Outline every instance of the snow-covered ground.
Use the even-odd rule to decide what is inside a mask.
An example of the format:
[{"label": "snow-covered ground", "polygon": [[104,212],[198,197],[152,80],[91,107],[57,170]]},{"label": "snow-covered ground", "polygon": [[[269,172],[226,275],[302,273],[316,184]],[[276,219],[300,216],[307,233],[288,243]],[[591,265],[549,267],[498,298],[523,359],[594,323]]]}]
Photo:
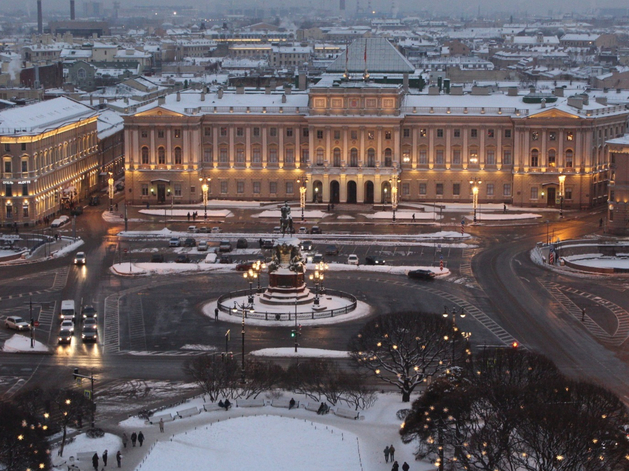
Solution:
[{"label": "snow-covered ground", "polygon": [[629,269],[629,257],[619,257],[607,256],[595,253],[583,254],[564,257],[564,259],[578,265],[594,268],[608,268]]},{"label": "snow-covered ground", "polygon": [[[53,450],[50,455],[54,467],[66,470],[66,463],[73,463],[78,466],[83,470],[92,469],[92,464],[91,460],[78,462],[76,461],[77,453],[94,452],[98,454],[99,460],[106,449],[108,453],[108,467],[114,468],[116,460],[115,457],[117,451],[122,448],[122,443],[121,438],[116,435],[106,433],[103,437],[97,438],[90,438],[83,434],[77,435],[72,442],[65,445],[64,449],[63,456],[58,456],[58,448]],[[102,460],[98,462],[102,465]]]},{"label": "snow-covered ground", "polygon": [[5,341],[2,351],[7,352],[13,353],[24,352],[49,352],[48,347],[34,339],[34,345],[32,349],[31,346],[30,331],[24,334],[16,333],[12,337]]},{"label": "snow-covered ground", "polygon": [[[258,214],[250,216],[252,217],[263,218],[273,218],[278,220],[278,225],[282,214],[280,210],[266,210]],[[320,210],[304,210],[304,217],[307,219],[320,219],[330,214]],[[300,210],[291,214],[293,218],[293,225],[295,226],[299,225],[301,216]]]},{"label": "snow-covered ground", "polygon": [[[188,218],[187,217],[192,214],[190,209],[182,209],[178,208],[170,209],[170,207],[164,207],[160,209],[143,209],[139,210],[139,213],[153,216],[162,216]],[[207,216],[213,218],[220,218],[233,217],[233,213],[228,210],[207,210]],[[197,221],[189,220],[191,225],[202,221],[205,215],[204,210],[198,211],[197,209]]]}]

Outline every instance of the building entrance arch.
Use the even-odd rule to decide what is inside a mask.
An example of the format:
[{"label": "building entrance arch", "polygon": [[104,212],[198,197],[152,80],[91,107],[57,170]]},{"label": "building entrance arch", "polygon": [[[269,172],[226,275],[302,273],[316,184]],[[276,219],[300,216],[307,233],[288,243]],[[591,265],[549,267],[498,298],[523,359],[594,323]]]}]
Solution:
[{"label": "building entrance arch", "polygon": [[373,204],[374,202],[374,183],[371,181],[366,181],[364,184],[364,203]]},{"label": "building entrance arch", "polygon": [[340,202],[340,185],[338,181],[334,180],[333,179],[330,183],[330,203],[337,204]]},{"label": "building entrance arch", "polygon": [[351,180],[347,182],[347,203],[351,204],[355,204],[357,201],[357,185],[355,181]]}]

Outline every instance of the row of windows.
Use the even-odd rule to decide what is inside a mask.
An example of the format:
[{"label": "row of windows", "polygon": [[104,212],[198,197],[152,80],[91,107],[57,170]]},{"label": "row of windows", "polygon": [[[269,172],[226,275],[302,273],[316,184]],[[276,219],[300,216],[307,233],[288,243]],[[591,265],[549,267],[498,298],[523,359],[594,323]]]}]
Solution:
[{"label": "row of windows", "polygon": [[[485,186],[485,197],[491,197],[496,196],[496,191],[495,184],[491,183],[487,183]],[[502,187],[502,197],[510,197],[512,194],[512,183],[505,183]],[[445,184],[439,182],[435,184],[435,194],[438,196],[444,196]],[[452,196],[461,196],[461,183],[452,183]],[[420,196],[428,194],[428,183],[420,182],[419,185],[419,194]],[[404,185],[403,183],[402,193],[404,196]],[[408,191],[406,194],[410,194],[410,187]]]},{"label": "row of windows", "polygon": [[[530,192],[530,199],[535,200],[539,199],[540,195],[540,192],[538,187],[531,187]],[[572,200],[572,196],[573,190],[571,187],[565,187],[564,192],[565,190],[565,195],[564,199],[567,200]],[[544,198],[544,195],[542,191],[541,197]]]},{"label": "row of windows", "polygon": [[[557,166],[557,153],[555,149],[549,149],[547,152],[547,161],[546,166],[553,167]],[[530,157],[530,167],[540,167],[540,151],[537,149],[532,149]],[[567,149],[564,154],[564,166],[568,168],[573,168],[573,163],[574,153],[572,149]]]},{"label": "row of windows", "polygon": [[[29,195],[28,188],[28,184],[16,185],[11,185],[7,184],[6,186],[5,184],[5,196],[7,197],[22,196],[27,196]],[[21,194],[20,196],[19,192],[21,188]]]},{"label": "row of windows", "polygon": [[[5,215],[6,219],[13,219],[14,215],[14,209],[12,204],[11,203],[7,203],[5,207]],[[22,207],[22,217],[24,218],[28,218],[29,216],[29,205],[25,202]]]},{"label": "row of windows", "polygon": [[[285,182],[285,194],[294,194],[295,189],[299,187],[298,183],[291,181]],[[220,194],[229,194],[229,180],[221,180],[219,183]],[[278,190],[278,182],[276,181],[264,182],[268,184],[269,194],[277,194]],[[239,180],[235,182],[236,184],[236,193],[241,194],[245,193],[245,180]],[[262,187],[262,181],[253,181],[252,186],[253,194],[260,194]],[[154,190],[149,190],[149,184],[142,184],[141,189],[141,195],[145,197],[149,197],[149,192],[151,191],[154,197]],[[176,197],[182,197],[182,188],[181,184],[173,183],[174,195]],[[190,194],[196,194],[196,187],[190,187]],[[212,188],[210,184],[207,192],[212,193]]]}]

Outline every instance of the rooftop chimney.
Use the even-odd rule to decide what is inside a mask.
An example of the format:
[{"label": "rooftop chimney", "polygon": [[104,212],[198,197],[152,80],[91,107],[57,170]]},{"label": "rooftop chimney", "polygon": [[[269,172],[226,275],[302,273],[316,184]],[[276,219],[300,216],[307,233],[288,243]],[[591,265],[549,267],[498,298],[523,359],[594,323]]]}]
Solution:
[{"label": "rooftop chimney", "polygon": [[71,20],[75,20],[75,0],[70,0],[70,18]]},{"label": "rooftop chimney", "polygon": [[43,33],[43,28],[42,7],[42,2],[41,0],[37,0],[37,13],[38,29],[38,33],[41,34]]},{"label": "rooftop chimney", "polygon": [[181,101],[181,96],[180,91],[177,91],[176,96],[176,100],[177,102]]}]

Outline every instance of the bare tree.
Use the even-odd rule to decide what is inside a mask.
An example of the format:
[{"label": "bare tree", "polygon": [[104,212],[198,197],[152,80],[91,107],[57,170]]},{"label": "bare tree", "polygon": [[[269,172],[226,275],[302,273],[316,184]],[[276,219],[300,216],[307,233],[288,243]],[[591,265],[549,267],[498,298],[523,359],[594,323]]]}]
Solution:
[{"label": "bare tree", "polygon": [[60,389],[51,391],[47,394],[48,398],[47,402],[49,405],[49,416],[51,420],[56,422],[61,428],[62,432],[62,440],[59,452],[59,456],[63,456],[65,446],[67,437],[67,429],[69,425],[81,426],[84,417],[90,417],[93,409],[95,406],[92,401],[76,390],[68,390]]},{"label": "bare tree", "polygon": [[278,364],[271,362],[264,362],[253,359],[248,359],[245,364],[245,368],[247,380],[246,384],[240,385],[241,389],[241,395],[247,398],[256,398],[262,393],[271,390],[284,382],[285,370]]},{"label": "bare tree", "polygon": [[239,386],[240,368],[238,362],[229,356],[220,356],[209,354],[205,354],[188,359],[183,365],[183,369],[187,376],[189,377],[201,387],[204,393],[208,395],[211,402],[217,401],[221,395],[225,397],[229,397],[233,398],[235,392]]},{"label": "bare tree", "polygon": [[318,359],[314,359],[303,362],[295,363],[290,365],[287,371],[286,378],[286,384],[288,388],[298,394],[302,394],[316,401],[320,401],[321,397],[325,395],[326,385],[329,381],[331,365],[330,362]]},{"label": "bare tree", "polygon": [[367,323],[356,336],[351,339],[349,346],[350,355],[359,365],[372,371],[383,381],[393,385],[402,392],[402,402],[409,402],[411,393],[428,378],[443,372],[453,364],[464,364],[468,359],[467,341],[463,338],[460,331],[454,331],[451,322],[440,315],[416,312],[401,312],[381,316]]}]

